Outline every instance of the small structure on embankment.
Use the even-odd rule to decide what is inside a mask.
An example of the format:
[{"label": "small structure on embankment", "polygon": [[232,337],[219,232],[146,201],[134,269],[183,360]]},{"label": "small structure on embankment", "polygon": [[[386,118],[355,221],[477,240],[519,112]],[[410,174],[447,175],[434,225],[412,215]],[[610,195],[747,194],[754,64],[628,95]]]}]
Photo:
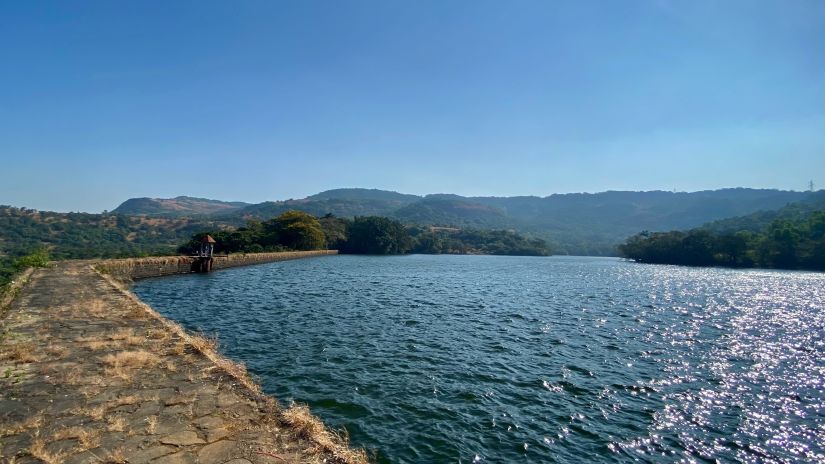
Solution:
[{"label": "small structure on embankment", "polygon": [[192,272],[204,273],[211,272],[214,260],[213,256],[214,250],[214,246],[216,242],[211,236],[207,234],[202,238],[201,245],[195,260],[192,265]]},{"label": "small structure on embankment", "polygon": [[[216,351],[215,342],[189,333],[150,308],[113,278],[140,278],[191,272],[191,257],[165,257],[98,261],[62,261],[51,267],[35,270],[5,313],[0,311],[0,462],[94,463],[105,462],[151,463],[258,464],[290,462],[311,463],[367,463],[365,452],[351,449],[302,406],[283,408],[251,379],[242,365],[223,357]],[[335,251],[230,256],[214,263],[227,267],[331,254]]]}]

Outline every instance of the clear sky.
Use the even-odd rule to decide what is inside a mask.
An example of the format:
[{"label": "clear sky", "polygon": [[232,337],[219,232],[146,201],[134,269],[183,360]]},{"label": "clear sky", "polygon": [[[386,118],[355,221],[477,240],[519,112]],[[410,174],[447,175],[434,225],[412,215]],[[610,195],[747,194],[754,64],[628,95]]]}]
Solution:
[{"label": "clear sky", "polygon": [[467,195],[546,195],[559,192],[656,189],[688,191],[739,186],[804,190],[809,180],[825,188],[825,2],[818,0],[732,0],[346,1],[36,1],[0,0],[0,203],[59,211],[97,211],[112,209],[128,197],[186,195],[253,202],[295,198],[337,187],[380,188],[418,194],[446,192]]}]

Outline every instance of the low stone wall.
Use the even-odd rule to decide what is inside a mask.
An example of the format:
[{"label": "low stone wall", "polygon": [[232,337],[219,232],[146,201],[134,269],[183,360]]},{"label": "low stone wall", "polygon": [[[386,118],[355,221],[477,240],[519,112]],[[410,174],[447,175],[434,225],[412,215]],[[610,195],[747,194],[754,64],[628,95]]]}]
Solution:
[{"label": "low stone wall", "polygon": [[[192,264],[197,258],[183,256],[174,256],[170,257],[155,257],[102,260],[96,263],[96,268],[101,271],[123,281],[180,274],[192,273]],[[316,250],[308,251],[238,254],[214,257],[213,270],[249,265],[312,257],[338,254],[338,250]]]}]

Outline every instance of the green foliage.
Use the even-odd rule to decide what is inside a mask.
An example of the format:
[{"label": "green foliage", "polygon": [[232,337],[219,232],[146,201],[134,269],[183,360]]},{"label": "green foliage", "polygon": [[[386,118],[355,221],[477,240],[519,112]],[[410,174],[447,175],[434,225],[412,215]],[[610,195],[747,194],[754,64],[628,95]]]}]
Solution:
[{"label": "green foliage", "polygon": [[410,229],[415,242],[411,252],[426,254],[480,254],[534,256],[548,256],[550,252],[545,241],[540,239],[530,239],[512,231],[498,230],[483,230],[469,229],[463,230],[452,228],[439,228],[433,227],[427,228],[415,227]]},{"label": "green foliage", "polygon": [[342,249],[346,246],[347,236],[347,227],[351,221],[341,218],[336,217],[330,213],[319,219],[329,250],[330,249]]},{"label": "green foliage", "polygon": [[[322,249],[326,246],[324,232],[318,219],[308,214],[297,211],[287,211],[272,219],[264,222],[253,220],[247,221],[246,227],[239,228],[235,231],[214,231],[209,233],[216,241],[215,248],[215,253],[254,252],[263,252],[291,250],[309,250]],[[179,253],[192,254],[199,250],[202,238],[208,233],[203,232],[193,235],[188,242],[178,248]]]},{"label": "green foliage", "polygon": [[48,249],[43,247],[19,258],[12,265],[18,269],[23,269],[29,267],[46,267],[50,260]]},{"label": "green foliage", "polygon": [[[324,244],[343,253],[360,254],[402,254],[406,253],[441,254],[483,254],[544,256],[550,254],[547,245],[543,240],[527,238],[511,231],[499,231],[415,226],[406,227],[399,221],[385,217],[371,216],[349,219],[336,217],[329,214],[317,220],[303,213],[287,212],[268,222],[249,221],[246,227],[233,232],[219,231],[210,234],[218,241],[215,247],[216,252],[243,252],[272,251],[280,249],[308,249],[299,247],[311,246],[320,247]],[[179,248],[182,253],[193,253],[197,250],[205,233],[193,235],[191,241]],[[301,231],[297,240],[292,232],[296,229]]]},{"label": "green foliage", "polygon": [[705,229],[694,229],[686,232],[676,231],[656,233],[644,232],[632,237],[618,248],[622,255],[638,262],[706,266],[757,267],[791,269],[825,270],[825,211],[815,211],[795,220],[776,219],[760,232],[745,230],[737,232],[716,232]]},{"label": "green foliage", "polygon": [[16,259],[12,259],[7,257],[0,258],[0,295],[4,292],[6,286],[13,278],[16,274],[29,267],[43,267],[47,266],[50,260],[48,249],[44,248],[40,248],[23,255]]},{"label": "green foliage", "polygon": [[323,249],[326,244],[324,233],[318,219],[306,213],[298,211],[288,211],[263,224],[264,234],[268,241],[273,241],[277,244],[293,250],[310,250]]},{"label": "green foliage", "polygon": [[347,239],[341,251],[345,253],[364,254],[404,254],[412,248],[412,241],[404,226],[398,221],[383,217],[373,216],[357,217],[347,226]]}]

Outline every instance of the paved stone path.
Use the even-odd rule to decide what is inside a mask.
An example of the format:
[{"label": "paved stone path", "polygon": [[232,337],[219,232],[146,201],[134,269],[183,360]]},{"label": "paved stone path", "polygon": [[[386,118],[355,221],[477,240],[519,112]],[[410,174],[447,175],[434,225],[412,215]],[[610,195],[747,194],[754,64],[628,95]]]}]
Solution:
[{"label": "paved stone path", "polygon": [[207,339],[191,338],[93,270],[87,262],[63,262],[50,269],[39,269],[0,318],[0,462],[13,463],[43,462],[54,463],[206,463],[364,462],[362,454],[342,455],[331,452],[312,437],[319,425],[293,422],[273,400],[254,391],[255,385],[243,376],[243,368],[216,357]]}]

